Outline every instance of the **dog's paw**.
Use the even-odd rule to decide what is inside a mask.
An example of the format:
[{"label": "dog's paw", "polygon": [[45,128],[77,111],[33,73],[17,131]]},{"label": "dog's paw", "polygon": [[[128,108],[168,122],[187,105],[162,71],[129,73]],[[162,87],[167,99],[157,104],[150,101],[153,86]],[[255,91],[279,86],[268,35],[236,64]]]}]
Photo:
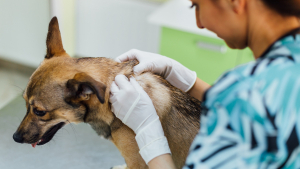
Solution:
[{"label": "dog's paw", "polygon": [[121,165],[110,168],[112,169],[128,169],[126,164],[122,165]]}]

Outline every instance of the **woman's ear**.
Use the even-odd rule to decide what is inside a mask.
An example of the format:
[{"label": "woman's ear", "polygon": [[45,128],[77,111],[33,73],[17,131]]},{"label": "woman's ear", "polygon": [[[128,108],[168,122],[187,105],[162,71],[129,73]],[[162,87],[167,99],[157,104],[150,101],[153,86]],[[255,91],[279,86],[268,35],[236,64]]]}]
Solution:
[{"label": "woman's ear", "polygon": [[248,0],[228,0],[232,8],[235,13],[240,14],[244,13],[246,10],[246,1]]}]

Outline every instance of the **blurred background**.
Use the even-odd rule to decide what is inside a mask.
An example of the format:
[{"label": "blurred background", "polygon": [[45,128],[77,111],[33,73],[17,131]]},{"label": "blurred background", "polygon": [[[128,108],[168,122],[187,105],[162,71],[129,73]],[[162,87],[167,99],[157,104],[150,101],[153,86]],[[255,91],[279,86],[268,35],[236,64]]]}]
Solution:
[{"label": "blurred background", "polygon": [[[122,164],[124,161],[112,143],[106,140],[100,139],[88,126],[83,124],[74,126],[76,133],[69,125],[60,135],[59,142],[31,149],[29,145],[19,145],[13,141],[12,135],[25,114],[25,106],[21,96],[30,76],[44,58],[46,51],[46,38],[49,22],[54,15],[58,17],[64,48],[73,57],[104,57],[113,58],[133,48],[161,54],[175,59],[191,69],[197,72],[198,77],[211,84],[225,71],[238,65],[254,60],[250,49],[240,50],[233,50],[228,48],[223,40],[219,39],[215,34],[205,29],[201,30],[197,28],[195,18],[194,9],[190,9],[191,4],[190,0],[0,0],[0,135],[0,168],[35,168],[39,167],[48,168],[70,168],[70,165],[74,168],[108,168],[116,164]],[[91,143],[87,148],[86,138]]]}]

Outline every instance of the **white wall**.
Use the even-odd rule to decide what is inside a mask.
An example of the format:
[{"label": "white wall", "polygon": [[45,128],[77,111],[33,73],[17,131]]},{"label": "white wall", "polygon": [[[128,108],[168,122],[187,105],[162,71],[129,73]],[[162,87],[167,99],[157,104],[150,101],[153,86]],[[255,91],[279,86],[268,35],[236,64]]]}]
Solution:
[{"label": "white wall", "polygon": [[[147,22],[148,16],[159,7],[161,3],[155,2],[151,2],[147,0],[73,0],[76,2],[75,19],[75,39],[70,40],[75,42],[75,50],[70,50],[65,43],[66,51],[77,56],[100,57],[109,57],[113,58],[130,49],[135,48],[152,52],[159,52],[159,38],[160,28]],[[44,58],[46,51],[46,44],[45,44],[50,16],[50,0],[0,0],[0,58],[19,63],[36,68]],[[68,20],[64,17],[59,19],[62,27],[71,27]],[[71,38],[65,38],[69,36],[64,36],[63,42],[67,42]],[[62,8],[65,14],[66,8]]]},{"label": "white wall", "polygon": [[48,28],[48,24],[50,20],[49,4],[49,0],[0,0],[0,57],[4,59],[24,64],[33,67],[37,67],[44,57],[46,53],[46,37]]},{"label": "white wall", "polygon": [[76,0],[49,0],[51,5],[50,7],[51,11],[51,18],[55,16],[57,17],[59,24],[60,32],[62,37],[63,47],[72,58],[75,54],[75,46],[76,42],[75,35],[76,37],[75,28],[75,21],[76,23],[75,16],[75,4]]},{"label": "white wall", "polygon": [[113,58],[125,52],[130,49],[135,48],[142,50],[153,52],[159,52],[159,34],[160,30],[159,27],[148,23],[147,18],[153,11],[157,9],[160,4],[147,1],[137,0],[77,0],[76,9],[76,55],[80,56],[97,57],[108,57]]}]

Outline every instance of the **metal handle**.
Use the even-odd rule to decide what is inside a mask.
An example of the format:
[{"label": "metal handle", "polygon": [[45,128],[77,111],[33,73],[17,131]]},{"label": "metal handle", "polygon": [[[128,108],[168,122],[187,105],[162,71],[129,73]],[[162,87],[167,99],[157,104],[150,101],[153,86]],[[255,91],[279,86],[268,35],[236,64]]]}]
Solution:
[{"label": "metal handle", "polygon": [[222,53],[226,53],[227,49],[226,45],[220,45],[208,43],[200,41],[197,41],[196,44],[198,48],[199,46],[199,48],[213,51]]}]

